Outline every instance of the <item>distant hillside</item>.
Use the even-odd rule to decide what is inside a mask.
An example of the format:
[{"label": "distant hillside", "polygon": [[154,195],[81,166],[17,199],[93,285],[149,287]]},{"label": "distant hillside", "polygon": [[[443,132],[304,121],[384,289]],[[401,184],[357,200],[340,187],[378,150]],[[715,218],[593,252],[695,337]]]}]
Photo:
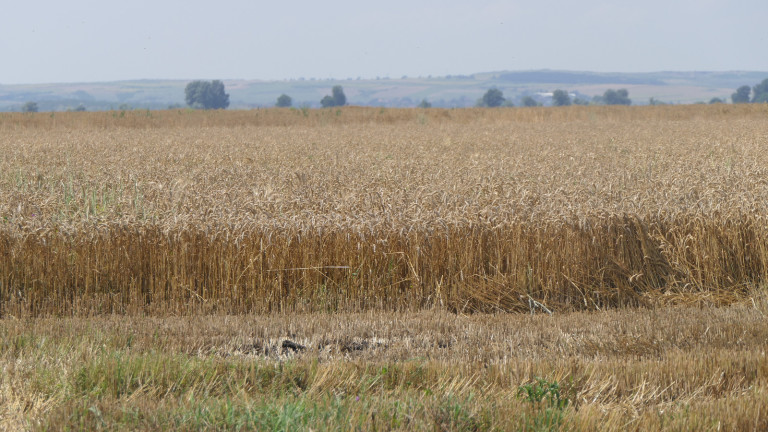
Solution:
[{"label": "distant hillside", "polygon": [[502,73],[497,75],[497,79],[516,84],[536,84],[549,83],[579,85],[588,84],[623,84],[646,85],[666,85],[663,80],[652,76],[611,73],[576,72],[566,71],[545,71],[523,71]]},{"label": "distant hillside", "polygon": [[[578,71],[535,70],[489,72],[458,76],[331,80],[301,79],[276,81],[242,80],[223,80],[230,95],[231,108],[237,109],[273,106],[278,96],[284,93],[292,97],[295,106],[318,107],[320,99],[329,93],[334,85],[343,85],[349,104],[392,107],[413,107],[425,98],[436,107],[472,107],[488,88],[495,87],[503,91],[506,98],[517,105],[524,96],[531,95],[546,103],[546,95],[556,89],[562,89],[585,99],[590,99],[610,88],[626,88],[634,104],[647,104],[650,98],[667,103],[686,103],[705,102],[716,96],[727,101],[737,87],[744,85],[752,86],[768,77],[768,72],[663,72],[641,73],[602,73]],[[0,111],[18,111],[24,103],[32,101],[37,103],[41,111],[59,111],[73,109],[81,105],[88,110],[133,109],[161,109],[184,106],[184,88],[188,81],[174,80],[138,80],[100,83],[71,83],[16,85],[0,85]]]}]

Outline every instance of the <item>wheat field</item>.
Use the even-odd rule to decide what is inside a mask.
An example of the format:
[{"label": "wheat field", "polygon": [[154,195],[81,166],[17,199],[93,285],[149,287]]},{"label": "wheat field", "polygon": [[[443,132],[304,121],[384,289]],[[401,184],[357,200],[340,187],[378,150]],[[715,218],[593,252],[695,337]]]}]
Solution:
[{"label": "wheat field", "polygon": [[189,110],[76,113],[0,114],[0,430],[764,430],[768,422],[768,370],[765,355],[768,306],[768,105],[739,105],[439,110],[346,107],[320,110],[281,109],[203,112]]},{"label": "wheat field", "polygon": [[762,285],[768,271],[766,208],[768,204],[768,111],[764,106],[717,106],[479,110],[391,110],[353,107],[334,110],[273,110],[199,113],[190,111],[0,115],[0,255],[0,316],[83,315],[111,313],[189,314],[441,309],[465,312],[528,311],[533,301],[557,311],[704,301],[727,305]]}]

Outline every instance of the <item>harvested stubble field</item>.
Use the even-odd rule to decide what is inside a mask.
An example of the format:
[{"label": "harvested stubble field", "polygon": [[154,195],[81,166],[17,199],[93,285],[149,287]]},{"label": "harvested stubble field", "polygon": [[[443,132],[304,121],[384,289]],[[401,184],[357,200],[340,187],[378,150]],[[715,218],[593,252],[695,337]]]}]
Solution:
[{"label": "harvested stubble field", "polygon": [[[768,425],[768,364],[765,359],[768,301],[757,301],[753,304],[698,308],[625,309],[600,312],[529,316],[525,314],[463,315],[432,311],[383,313],[247,316],[46,318],[2,323],[0,361],[4,372],[0,386],[0,427],[18,431],[20,424],[39,430],[369,430],[678,430],[764,431]],[[559,385],[559,399],[568,401],[567,407],[519,396],[519,391],[538,377]],[[286,337],[306,348],[299,351],[281,348]]]},{"label": "harvested stubble field", "polygon": [[[184,428],[249,426],[263,428],[524,428],[733,429],[765,427],[768,416],[764,286],[768,265],[768,106],[718,106],[654,107],[573,107],[562,109],[397,110],[361,108],[235,112],[176,111],[0,115],[0,323],[3,334],[0,427],[82,428]],[[556,401],[531,402],[536,376],[550,397],[556,381],[561,388]],[[277,342],[287,336],[308,348],[287,355]],[[258,423],[271,417],[284,423]]]}]

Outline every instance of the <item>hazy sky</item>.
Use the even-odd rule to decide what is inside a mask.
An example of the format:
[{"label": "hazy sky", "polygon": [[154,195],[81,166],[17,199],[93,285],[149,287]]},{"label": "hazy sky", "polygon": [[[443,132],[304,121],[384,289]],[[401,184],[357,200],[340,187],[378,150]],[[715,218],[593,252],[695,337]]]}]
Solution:
[{"label": "hazy sky", "polygon": [[249,79],[389,77],[459,74],[504,70],[557,69],[627,72],[670,70],[745,70],[768,71],[768,25],[768,1],[764,0],[508,0],[436,1],[402,0],[251,1],[239,0],[199,1],[195,0],[57,1],[12,1],[0,15],[0,84],[102,81],[133,79]]}]

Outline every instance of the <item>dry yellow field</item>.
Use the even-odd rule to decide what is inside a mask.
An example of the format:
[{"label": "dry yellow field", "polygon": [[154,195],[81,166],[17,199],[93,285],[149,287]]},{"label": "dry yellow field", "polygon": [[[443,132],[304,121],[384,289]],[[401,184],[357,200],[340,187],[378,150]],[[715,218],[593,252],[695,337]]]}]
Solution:
[{"label": "dry yellow field", "polygon": [[208,112],[196,111],[0,114],[0,429],[88,430],[764,430],[768,424],[768,291],[768,105],[740,105],[438,110],[361,108]]},{"label": "dry yellow field", "polygon": [[454,110],[385,110],[366,108],[315,111],[281,110],[200,113],[188,111],[25,115],[7,114],[0,117],[0,255],[0,316],[24,316],[146,312],[154,314],[285,312],[445,309],[451,311],[527,311],[534,300],[554,311],[595,310],[613,306],[706,301],[725,304],[743,297],[762,283],[768,272],[768,151],[768,110],[765,106],[718,106],[672,107],[575,107],[566,109]]}]

